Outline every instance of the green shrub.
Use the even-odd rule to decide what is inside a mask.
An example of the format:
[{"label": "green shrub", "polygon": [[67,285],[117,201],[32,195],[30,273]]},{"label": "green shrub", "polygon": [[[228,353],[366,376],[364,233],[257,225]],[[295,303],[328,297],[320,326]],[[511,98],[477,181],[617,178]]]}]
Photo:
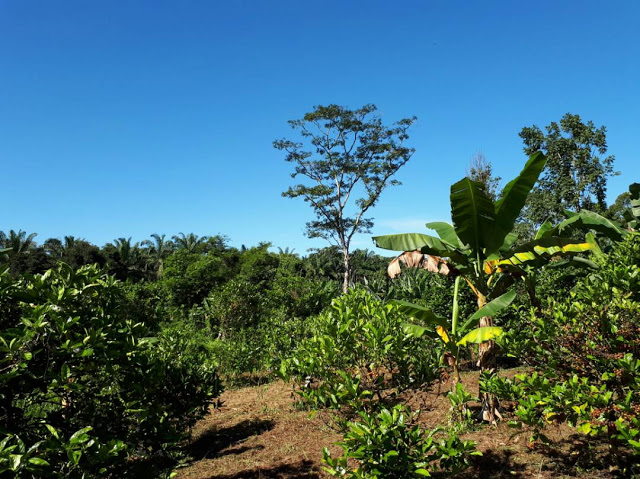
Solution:
[{"label": "green shrub", "polygon": [[56,269],[15,282],[6,274],[0,275],[0,304],[18,304],[18,320],[0,330],[0,471],[10,471],[19,477],[87,477],[102,476],[126,466],[125,456],[139,457],[170,449],[185,437],[191,425],[207,411],[211,401],[221,390],[215,366],[203,351],[192,347],[190,335],[176,331],[166,331],[154,338],[145,324],[132,317],[120,283],[110,276],[103,276],[95,267],[84,267],[76,271],[63,264]]},{"label": "green shrub", "polygon": [[305,402],[314,407],[328,406],[338,410],[354,401],[360,405],[371,397],[379,399],[410,387],[416,388],[424,385],[439,377],[439,353],[435,342],[431,344],[403,332],[403,317],[394,306],[386,305],[365,291],[353,291],[346,295],[334,300],[330,309],[316,318],[311,327],[314,336],[303,341],[293,354],[282,362],[280,369],[282,377],[295,380],[299,388],[299,393]]},{"label": "green shrub", "polygon": [[190,308],[199,303],[214,289],[225,283],[232,276],[233,272],[223,257],[210,254],[204,255],[196,253],[190,253],[185,250],[179,250],[167,258],[164,263],[163,276],[161,282],[167,290],[168,296],[173,306]]},{"label": "green shrub", "polygon": [[455,436],[438,437],[439,429],[430,431],[424,430],[414,423],[415,418],[405,407],[398,405],[390,410],[382,409],[378,414],[370,414],[361,410],[357,421],[348,422],[341,446],[344,452],[341,457],[333,458],[325,447],[323,454],[323,462],[328,466],[324,469],[333,476],[357,479],[365,478],[404,479],[429,476],[435,470],[457,473],[469,465],[469,456],[482,454],[475,450],[475,443],[471,441],[463,441]]},{"label": "green shrub", "polygon": [[629,234],[623,241],[615,245],[608,255],[601,255],[595,259],[599,269],[577,282],[573,290],[562,299],[549,299],[543,310],[529,312],[529,327],[507,333],[506,347],[511,348],[511,353],[523,357],[538,370],[539,374],[517,377],[515,381],[485,379],[483,389],[517,401],[516,414],[520,421],[534,428],[533,440],[542,436],[540,432],[547,422],[566,421],[584,433],[610,441],[612,445],[626,448],[640,455],[640,420],[637,413],[640,409],[640,234]]}]

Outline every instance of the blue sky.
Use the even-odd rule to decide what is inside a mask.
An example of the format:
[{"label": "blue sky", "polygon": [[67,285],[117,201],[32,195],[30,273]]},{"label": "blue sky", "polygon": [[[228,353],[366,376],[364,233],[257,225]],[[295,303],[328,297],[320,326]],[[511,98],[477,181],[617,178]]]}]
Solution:
[{"label": "blue sky", "polygon": [[[424,230],[424,221],[449,220],[448,188],[463,175],[472,155],[480,149],[504,179],[513,177],[525,161],[518,133],[523,126],[546,125],[570,111],[607,128],[609,149],[622,176],[609,180],[610,201],[640,177],[640,86],[640,3],[628,1],[471,2],[467,1],[269,1],[56,1],[3,0],[0,4],[0,160],[2,167],[3,212],[0,229],[21,229],[38,233],[38,240],[71,234],[100,244],[125,235],[141,241],[153,233],[228,234],[233,245],[254,245],[263,240],[301,253],[325,243],[303,237],[304,223],[313,217],[306,203],[279,195],[292,183],[290,166],[270,143],[291,133],[286,122],[311,110],[314,105],[335,103],[355,108],[367,103],[376,103],[385,123],[416,114],[410,142],[417,152],[397,176],[404,185],[386,190],[373,213],[376,234]],[[369,234],[356,238],[356,247],[372,247]]]}]

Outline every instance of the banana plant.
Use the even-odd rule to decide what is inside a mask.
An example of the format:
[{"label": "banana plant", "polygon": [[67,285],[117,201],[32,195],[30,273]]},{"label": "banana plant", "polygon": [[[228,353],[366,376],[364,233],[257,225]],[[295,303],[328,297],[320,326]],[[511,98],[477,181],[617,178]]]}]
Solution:
[{"label": "banana plant", "polygon": [[[435,230],[438,236],[414,233],[379,236],[372,238],[377,246],[384,249],[407,252],[417,250],[424,254],[446,259],[448,276],[462,276],[477,297],[478,310],[502,295],[520,278],[526,278],[528,269],[538,267],[560,257],[571,257],[594,249],[595,243],[574,238],[569,234],[576,228],[590,228],[615,236],[621,235],[621,231],[614,223],[595,213],[584,211],[575,214],[556,227],[545,222],[535,239],[523,245],[515,245],[518,236],[512,231],[529,194],[546,164],[546,158],[540,151],[530,157],[520,174],[505,186],[499,200],[494,202],[487,193],[483,183],[464,178],[451,186],[450,196],[452,223],[440,222],[427,223],[427,228]],[[495,372],[496,367],[494,342],[488,341],[480,344],[478,363],[483,371]],[[482,395],[482,418],[495,423],[497,402],[487,395]],[[493,327],[493,321],[491,316],[480,317],[479,327]]]},{"label": "banana plant", "polygon": [[482,318],[490,317],[510,305],[517,295],[514,290],[509,291],[485,305],[460,324],[459,319],[458,295],[461,276],[457,276],[455,280],[452,313],[450,320],[436,314],[426,308],[403,301],[393,301],[401,312],[407,316],[421,322],[427,326],[410,323],[404,324],[405,332],[415,337],[426,335],[433,338],[439,337],[447,352],[445,356],[453,369],[453,387],[460,382],[459,363],[461,349],[470,344],[480,344],[491,340],[503,334],[502,328],[493,326],[477,327]]},{"label": "banana plant", "polygon": [[622,213],[626,222],[627,220],[627,227],[632,231],[637,231],[640,225],[640,183],[634,183],[629,186],[630,199],[631,207]]}]

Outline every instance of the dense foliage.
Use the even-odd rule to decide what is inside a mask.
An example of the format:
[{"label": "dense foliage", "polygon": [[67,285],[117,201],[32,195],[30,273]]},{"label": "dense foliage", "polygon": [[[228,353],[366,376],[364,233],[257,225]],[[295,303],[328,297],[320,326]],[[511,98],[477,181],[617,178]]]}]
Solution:
[{"label": "dense foliage", "polygon": [[386,187],[400,184],[398,180],[391,178],[408,162],[415,150],[406,146],[409,127],[416,121],[415,117],[402,119],[389,126],[383,124],[375,105],[369,104],[355,110],[332,104],[325,106],[317,106],[301,119],[289,121],[289,125],[299,134],[295,140],[283,139],[274,141],[274,148],[285,152],[285,160],[295,165],[292,177],[302,176],[306,182],[292,186],[282,194],[286,197],[301,198],[311,206],[317,218],[307,223],[306,232],[310,238],[322,238],[341,249],[343,257],[343,292],[346,292],[352,279],[351,256],[351,244],[355,233],[369,232],[373,224],[373,219],[365,216],[376,204]]},{"label": "dense foliage", "polygon": [[492,389],[505,398],[518,400],[517,417],[524,423],[534,427],[534,439],[541,437],[540,431],[546,423],[565,420],[577,427],[583,433],[610,441],[612,445],[640,454],[640,374],[640,234],[629,234],[622,242],[618,243],[608,255],[601,255],[596,259],[599,269],[578,282],[567,298],[549,298],[545,308],[538,314],[530,313],[526,328],[511,332],[512,339],[509,343],[513,352],[538,370],[538,374],[518,376],[515,381],[502,380],[487,381],[484,387]]},{"label": "dense foliage", "polygon": [[356,290],[333,301],[330,309],[318,317],[311,326],[312,336],[300,344],[289,358],[283,361],[280,372],[287,379],[294,379],[299,386],[298,393],[305,402],[313,407],[330,407],[338,410],[348,408],[357,410],[367,406],[371,400],[384,400],[408,388],[418,388],[430,383],[439,377],[438,365],[440,353],[436,343],[430,347],[407,331],[403,331],[403,317],[395,306],[383,303],[364,291]]},{"label": "dense foliage", "polygon": [[[469,402],[479,402],[479,417],[494,422],[502,417],[499,399],[513,401],[513,410],[502,411],[511,424],[530,433],[530,448],[552,441],[544,435],[547,424],[565,422],[596,443],[606,445],[610,459],[622,476],[636,474],[640,450],[640,238],[640,186],[636,183],[607,210],[604,202],[607,177],[613,174],[613,157],[606,157],[606,131],[569,114],[543,131],[533,126],[520,133],[531,157],[521,172],[498,195],[491,165],[478,156],[468,176],[451,186],[452,223],[427,223],[439,236],[414,233],[376,237],[377,246],[402,252],[392,261],[365,250],[348,251],[352,235],[372,225],[362,217],[413,151],[402,145],[412,118],[387,129],[373,114],[373,105],[352,112],[332,104],[292,123],[316,148],[344,148],[348,134],[365,135],[339,158],[319,159],[311,169],[310,153],[290,141],[275,142],[302,175],[311,172],[327,182],[343,167],[348,190],[363,181],[367,193],[353,219],[343,215],[347,200],[331,187],[294,187],[285,194],[314,200],[319,220],[308,225],[311,236],[343,235],[336,246],[313,251],[305,257],[261,243],[254,247],[231,248],[224,236],[158,235],[139,243],[123,236],[101,247],[71,236],[36,242],[37,234],[12,230],[0,233],[0,477],[150,477],[160,472],[146,468],[149,460],[179,457],[194,423],[205,415],[224,387],[281,377],[293,384],[299,403],[312,410],[327,409],[343,438],[339,458],[324,450],[325,469],[334,476],[356,478],[401,478],[455,473],[467,467],[479,453],[474,442],[460,439],[459,434],[476,425]],[[451,371],[450,411],[442,427],[425,428],[402,400],[447,380]],[[306,132],[307,123],[326,121],[340,133],[335,141]],[[464,390],[460,370],[480,369],[477,391]],[[497,369],[505,364],[521,366],[526,372],[507,380]],[[345,220],[337,229],[330,218]]]},{"label": "dense foliage", "polygon": [[76,271],[65,264],[42,275],[28,276],[16,281],[5,273],[0,276],[0,303],[2,307],[0,399],[0,471],[10,471],[21,477],[84,477],[103,476],[115,468],[124,468],[123,458],[165,450],[181,440],[191,425],[207,411],[211,400],[221,392],[221,384],[214,364],[205,352],[193,347],[187,336],[178,331],[165,331],[156,336],[149,326],[130,317],[128,305],[120,283],[111,276],[104,276],[96,267],[84,267]]}]

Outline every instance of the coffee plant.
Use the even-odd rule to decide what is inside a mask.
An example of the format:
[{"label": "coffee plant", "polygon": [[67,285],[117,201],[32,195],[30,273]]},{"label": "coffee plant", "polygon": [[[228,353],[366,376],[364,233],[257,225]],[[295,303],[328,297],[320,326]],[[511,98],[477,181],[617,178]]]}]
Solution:
[{"label": "coffee plant", "polygon": [[0,472],[22,477],[101,477],[119,470],[122,475],[133,459],[169,451],[184,438],[195,421],[207,412],[212,399],[222,391],[215,367],[201,348],[194,347],[189,335],[173,329],[153,337],[148,327],[130,315],[121,284],[112,277],[103,275],[96,267],[83,267],[76,271],[63,264],[41,275],[27,276],[20,280],[11,279],[6,273],[0,276],[0,302],[3,312],[9,312],[0,332]]}]

